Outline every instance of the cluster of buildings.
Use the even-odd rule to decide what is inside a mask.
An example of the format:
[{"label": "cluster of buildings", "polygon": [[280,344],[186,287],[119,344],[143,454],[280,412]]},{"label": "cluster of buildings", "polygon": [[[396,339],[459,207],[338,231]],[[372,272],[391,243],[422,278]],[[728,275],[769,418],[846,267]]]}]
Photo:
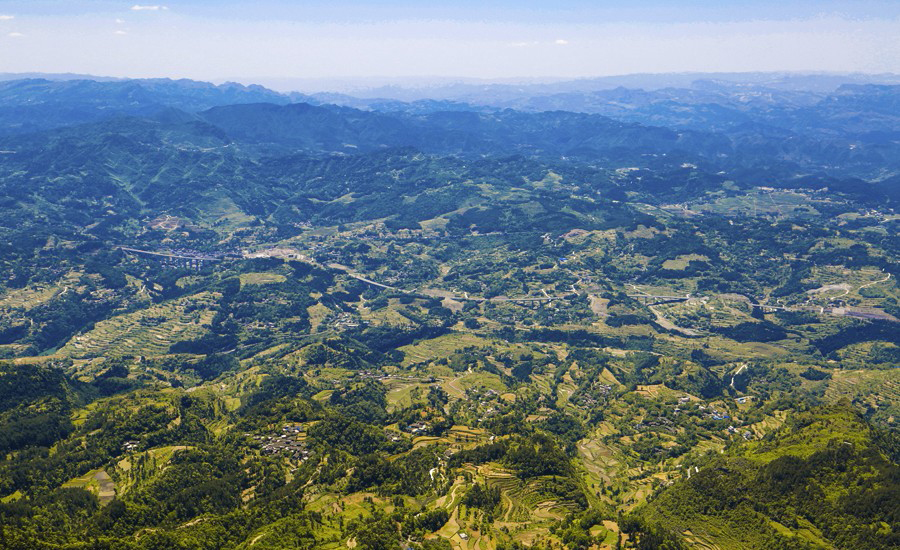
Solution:
[{"label": "cluster of buildings", "polygon": [[678,404],[679,406],[676,406],[673,411],[676,414],[680,413],[682,410],[680,407],[680,405],[685,405],[689,403],[690,401],[690,397],[684,396],[679,398],[678,399]]},{"label": "cluster of buildings", "polygon": [[[709,419],[718,421],[731,419],[730,415],[708,407],[703,404],[697,404],[698,411],[704,411],[702,415],[704,419]],[[755,437],[753,433],[745,429],[740,435],[746,440],[750,440]],[[745,404],[751,400],[753,396],[744,396],[734,400],[739,404]],[[734,435],[740,433],[739,429],[730,424],[727,428],[728,433]],[[691,399],[686,396],[678,399],[679,405],[685,405],[689,403]],[[678,407],[673,410],[677,413],[682,410]]]},{"label": "cluster of buildings", "polygon": [[505,402],[502,400],[501,395],[498,391],[492,389],[478,388],[470,388],[465,391],[465,395],[464,399],[475,404],[482,420],[496,416],[501,414],[505,407]]},{"label": "cluster of buildings", "polygon": [[499,398],[500,393],[492,389],[469,388],[464,391],[467,400],[479,400],[479,404],[486,405],[491,400]]},{"label": "cluster of buildings", "polygon": [[363,370],[355,373],[355,376],[359,378],[378,380],[400,380],[410,382],[414,382],[434,385],[439,388],[439,386],[435,384],[439,380],[434,376],[429,376],[423,377],[410,375],[396,374],[388,374],[378,371]]},{"label": "cluster of buildings", "polygon": [[404,430],[413,435],[422,435],[426,433],[430,428],[429,424],[423,421],[419,421],[408,425]]},{"label": "cluster of buildings", "polygon": [[[746,430],[741,433],[741,436],[746,440],[750,440],[754,438],[754,434],[748,430]],[[733,435],[738,433],[738,429],[730,425],[727,429],[728,433]]]},{"label": "cluster of buildings", "polygon": [[368,325],[366,321],[362,320],[357,316],[351,313],[341,312],[336,315],[331,319],[329,324],[332,328],[339,329],[353,329]]},{"label": "cluster of buildings", "polygon": [[572,402],[581,408],[590,408],[599,404],[601,400],[596,397],[599,396],[606,397],[612,390],[612,385],[606,384],[596,384],[591,387],[590,392],[591,393],[579,392],[571,398]]},{"label": "cluster of buildings", "polygon": [[730,415],[718,411],[712,410],[704,415],[704,418],[715,420],[722,420],[731,419]]},{"label": "cluster of buildings", "polygon": [[673,422],[667,418],[661,416],[654,419],[645,419],[644,421],[634,424],[633,427],[638,432],[649,430],[654,431],[663,431],[669,433],[676,433],[676,428],[674,422]]},{"label": "cluster of buildings", "polygon": [[278,435],[256,435],[246,434],[261,444],[261,450],[263,455],[272,455],[288,453],[295,459],[305,460],[309,458],[310,454],[305,441],[300,440],[300,436],[302,429],[298,426],[287,425],[282,428],[282,434]]}]

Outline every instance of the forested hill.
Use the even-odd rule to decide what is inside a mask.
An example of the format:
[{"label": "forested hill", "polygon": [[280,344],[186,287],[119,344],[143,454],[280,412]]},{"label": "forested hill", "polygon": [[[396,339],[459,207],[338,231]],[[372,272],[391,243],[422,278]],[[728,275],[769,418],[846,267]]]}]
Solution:
[{"label": "forested hill", "polygon": [[900,469],[896,462],[899,450],[896,434],[876,431],[850,409],[842,406],[797,413],[786,426],[761,441],[739,447],[721,457],[716,457],[689,477],[662,491],[639,513],[642,520],[675,534],[691,544],[740,549],[845,548],[891,549],[900,546],[900,534],[890,528],[900,521]]},{"label": "forested hill", "polygon": [[257,102],[286,103],[290,101],[286,96],[259,86],[244,86],[232,83],[216,86],[208,83],[186,80],[152,79],[140,80],[100,81],[85,79],[57,81],[34,78],[28,79],[0,81],[0,135],[19,135],[37,131],[129,115],[144,116],[153,115],[167,107],[192,112],[208,109],[215,106]]},{"label": "forested hill", "polygon": [[278,144],[307,150],[353,152],[357,150],[367,151],[380,148],[409,146],[431,153],[455,154],[507,154],[519,152],[531,155],[575,155],[583,157],[603,158],[612,154],[633,159],[649,153],[657,154],[683,151],[688,155],[713,157],[728,150],[726,143],[711,136],[695,135],[691,132],[680,134],[660,128],[621,123],[602,116],[560,112],[529,114],[512,111],[489,113],[454,111],[417,115],[372,112],[331,106],[315,106],[301,103],[283,106],[269,105],[241,105],[214,108],[198,115],[204,120],[225,130],[229,135],[242,142]]}]

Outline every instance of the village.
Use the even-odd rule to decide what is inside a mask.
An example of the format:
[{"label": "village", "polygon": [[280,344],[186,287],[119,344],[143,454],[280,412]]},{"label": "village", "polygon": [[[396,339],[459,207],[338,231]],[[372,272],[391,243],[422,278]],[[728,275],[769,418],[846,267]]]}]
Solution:
[{"label": "village", "polygon": [[261,445],[261,452],[265,455],[287,455],[302,462],[308,459],[311,454],[305,441],[305,429],[300,426],[294,425],[286,425],[282,427],[282,434],[262,435],[256,435],[245,433],[244,435],[253,439]]}]

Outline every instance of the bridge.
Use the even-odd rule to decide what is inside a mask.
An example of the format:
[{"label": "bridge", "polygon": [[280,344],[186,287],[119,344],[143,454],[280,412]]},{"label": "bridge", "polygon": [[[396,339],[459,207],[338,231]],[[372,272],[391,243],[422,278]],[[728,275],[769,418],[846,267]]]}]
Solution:
[{"label": "bridge", "polygon": [[752,303],[752,302],[748,304],[761,309],[778,310],[789,311],[793,311],[796,309],[791,307],[777,306],[770,305],[764,304]]},{"label": "bridge", "polygon": [[690,299],[690,295],[685,296],[663,295],[639,294],[627,294],[628,297],[639,301],[642,303],[651,305],[653,304],[657,304],[686,301]]}]

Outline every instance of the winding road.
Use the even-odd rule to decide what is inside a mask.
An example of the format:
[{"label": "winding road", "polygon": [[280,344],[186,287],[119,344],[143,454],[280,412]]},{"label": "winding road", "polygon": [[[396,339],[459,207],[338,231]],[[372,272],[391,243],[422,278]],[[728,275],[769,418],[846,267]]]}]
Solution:
[{"label": "winding road", "polygon": [[737,375],[740,375],[741,372],[747,368],[747,364],[743,364],[732,376],[732,379],[730,385],[733,389],[734,387],[734,382]]}]

